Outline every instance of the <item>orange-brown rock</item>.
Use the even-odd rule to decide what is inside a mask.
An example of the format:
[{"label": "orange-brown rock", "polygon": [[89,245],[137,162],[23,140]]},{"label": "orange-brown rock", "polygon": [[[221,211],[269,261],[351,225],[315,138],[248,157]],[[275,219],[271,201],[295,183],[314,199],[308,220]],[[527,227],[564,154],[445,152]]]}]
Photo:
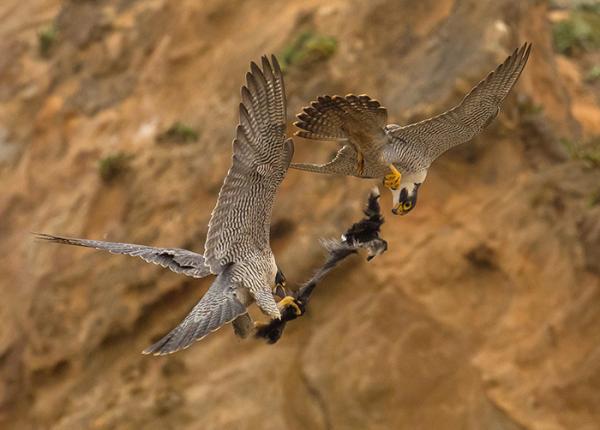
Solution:
[{"label": "orange-brown rock", "polygon": [[[558,139],[591,135],[599,122],[598,99],[587,93],[576,65],[554,54],[545,2],[497,0],[262,1],[194,0],[105,1],[5,0],[0,3],[0,239],[0,427],[20,429],[436,429],[597,429],[600,425],[600,218],[600,171],[581,161],[569,160]],[[336,37],[338,47],[332,58],[286,71],[290,119],[305,103],[323,93],[368,93],[388,107],[392,120],[404,123],[447,109],[524,39],[535,44],[530,63],[498,119],[474,143],[453,150],[435,164],[421,190],[418,208],[406,217],[392,217],[387,193],[382,199],[387,221],[382,232],[391,249],[370,263],[354,258],[319,287],[307,317],[292,324],[276,346],[236,339],[228,326],[182,353],[160,358],[142,356],[139,351],[179,322],[209,285],[209,281],[187,279],[131,258],[33,242],[30,231],[202,250],[208,219],[230,161],[239,92],[248,63],[266,53],[278,53],[306,29]],[[273,249],[289,280],[305,280],[323,256],[317,238],[336,236],[355,218],[372,183],[352,178],[333,178],[290,171],[279,193],[274,214]],[[104,183],[98,173],[100,159],[119,153],[132,155],[128,169],[114,182]],[[156,136],[178,121],[198,129],[199,141],[185,144],[156,143]],[[324,160],[336,149],[334,144],[296,140],[296,160]],[[38,32],[53,22],[58,33],[47,57],[39,54]]]}]

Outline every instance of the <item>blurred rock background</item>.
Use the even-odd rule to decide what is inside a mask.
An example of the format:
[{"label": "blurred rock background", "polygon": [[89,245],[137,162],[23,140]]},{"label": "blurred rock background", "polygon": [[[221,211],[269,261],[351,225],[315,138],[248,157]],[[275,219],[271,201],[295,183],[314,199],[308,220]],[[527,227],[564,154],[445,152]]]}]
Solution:
[{"label": "blurred rock background", "polygon": [[[600,45],[600,6],[597,1],[487,0],[268,1],[264,0],[2,0],[0,12],[0,427],[13,429],[590,429],[600,428]],[[455,149],[435,163],[420,193],[418,208],[407,217],[392,217],[387,191],[382,199],[387,219],[383,232],[391,250],[369,264],[356,257],[320,286],[308,317],[291,326],[278,345],[236,339],[228,326],[182,353],[160,358],[142,356],[139,351],[180,322],[211,282],[187,279],[133,258],[34,242],[28,232],[34,231],[154,245],[186,247],[202,252],[207,223],[229,163],[240,88],[250,61],[272,51],[285,63],[290,127],[295,113],[320,94],[367,93],[383,102],[395,123],[411,122],[448,109],[524,40],[533,42],[534,50],[524,74],[496,121],[472,143]],[[336,236],[356,217],[372,182],[349,178],[333,178],[290,171],[279,193],[273,219],[273,248],[290,281],[304,281],[323,256],[317,238]],[[337,149],[336,144],[296,140],[296,160],[325,160]]]}]

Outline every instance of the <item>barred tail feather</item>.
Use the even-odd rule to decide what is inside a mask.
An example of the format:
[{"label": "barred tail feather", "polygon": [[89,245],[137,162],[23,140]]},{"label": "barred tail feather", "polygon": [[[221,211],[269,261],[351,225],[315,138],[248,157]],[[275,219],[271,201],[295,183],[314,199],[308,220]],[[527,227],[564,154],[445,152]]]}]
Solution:
[{"label": "barred tail feather", "polygon": [[302,112],[297,115],[298,120],[293,124],[301,130],[295,133],[299,137],[318,140],[346,140],[348,136],[347,129],[356,127],[365,128],[374,133],[378,132],[386,125],[387,117],[387,111],[375,100],[366,95],[357,96],[349,93],[346,97],[336,96],[323,96],[312,102],[310,106],[304,108]]}]

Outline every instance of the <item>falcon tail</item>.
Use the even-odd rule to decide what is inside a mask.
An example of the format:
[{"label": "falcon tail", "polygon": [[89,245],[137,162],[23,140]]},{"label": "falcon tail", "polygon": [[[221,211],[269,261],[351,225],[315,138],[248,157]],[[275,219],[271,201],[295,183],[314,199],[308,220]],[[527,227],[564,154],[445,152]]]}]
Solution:
[{"label": "falcon tail", "polygon": [[381,107],[380,103],[366,95],[357,96],[350,94],[344,97],[338,96],[321,96],[309,106],[304,108],[302,112],[297,115],[298,120],[293,124],[302,130],[294,134],[307,139],[324,140],[344,140],[348,138],[347,130],[351,122],[358,129],[366,129],[376,133],[386,126],[387,114],[385,108]]}]

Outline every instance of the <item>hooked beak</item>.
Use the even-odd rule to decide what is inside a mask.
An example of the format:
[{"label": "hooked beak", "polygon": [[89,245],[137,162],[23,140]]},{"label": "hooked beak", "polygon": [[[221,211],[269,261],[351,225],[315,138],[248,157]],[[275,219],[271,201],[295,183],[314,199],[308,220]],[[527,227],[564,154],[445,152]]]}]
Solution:
[{"label": "hooked beak", "polygon": [[399,203],[395,205],[394,206],[392,209],[392,213],[395,215],[404,215],[408,212],[406,212],[402,209],[402,205]]},{"label": "hooked beak", "polygon": [[395,190],[391,190],[392,196],[392,205],[393,203],[392,214],[397,215],[402,212],[400,200],[400,191],[401,190],[397,189]]}]

